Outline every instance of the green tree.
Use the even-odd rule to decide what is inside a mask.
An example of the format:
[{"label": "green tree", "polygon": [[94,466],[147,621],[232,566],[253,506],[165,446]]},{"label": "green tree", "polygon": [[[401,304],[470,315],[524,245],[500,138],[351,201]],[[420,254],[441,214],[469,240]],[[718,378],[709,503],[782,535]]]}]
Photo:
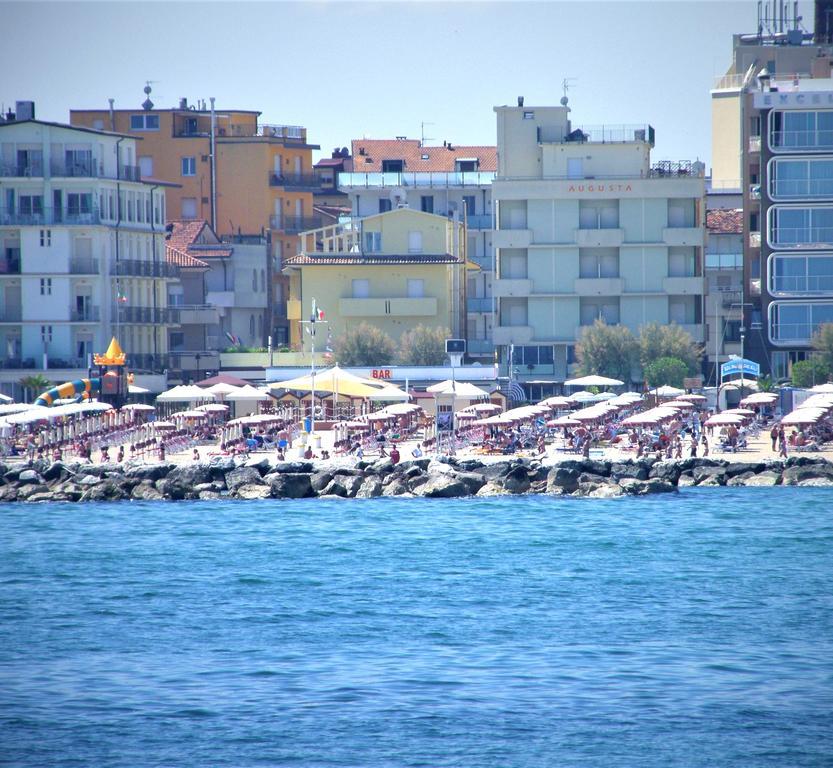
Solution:
[{"label": "green tree", "polygon": [[833,323],[824,323],[819,326],[812,340],[812,346],[822,361],[826,363],[829,369],[833,372]]},{"label": "green tree", "polygon": [[452,335],[447,327],[428,327],[419,325],[401,335],[397,357],[397,361],[403,365],[426,366],[434,366],[443,365],[446,359],[445,342]]},{"label": "green tree", "polygon": [[657,387],[667,385],[679,388],[683,387],[683,381],[688,372],[688,367],[685,362],[678,358],[670,357],[662,357],[648,363],[644,368],[644,374],[650,387]]},{"label": "green tree", "polygon": [[621,379],[626,383],[631,381],[631,371],[639,356],[639,344],[627,326],[617,325],[608,326],[602,319],[597,319],[593,325],[585,328],[576,346],[576,352],[581,372],[586,375],[594,374]]},{"label": "green tree", "polygon": [[24,388],[24,395],[27,400],[33,400],[52,386],[52,382],[42,374],[34,374],[20,379],[19,384]]},{"label": "green tree", "polygon": [[393,364],[395,356],[395,343],[389,335],[380,329],[367,323],[363,322],[345,332],[336,339],[334,345],[334,352],[335,358],[342,366],[381,366]]},{"label": "green tree", "polygon": [[817,384],[826,383],[832,370],[824,360],[816,357],[794,363],[792,367],[792,382],[795,387],[811,387]]},{"label": "green tree", "polygon": [[657,323],[649,323],[640,329],[639,343],[640,361],[644,370],[651,362],[665,357],[674,358],[683,361],[687,369],[687,374],[694,375],[699,372],[701,358],[703,353],[702,349],[695,344],[690,334],[677,324],[662,325]]},{"label": "green tree", "polygon": [[759,378],[757,382],[758,386],[758,391],[763,392],[772,392],[774,389],[774,383],[770,375],[764,375]]}]

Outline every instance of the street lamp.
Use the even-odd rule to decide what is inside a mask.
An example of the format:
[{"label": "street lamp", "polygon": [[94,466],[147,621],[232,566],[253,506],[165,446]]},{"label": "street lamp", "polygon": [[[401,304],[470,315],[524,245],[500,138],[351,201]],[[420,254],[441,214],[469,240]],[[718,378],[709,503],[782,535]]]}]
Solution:
[{"label": "street lamp", "polygon": [[196,368],[196,380],[199,381],[200,377],[200,363],[201,355],[199,352],[195,354]]}]

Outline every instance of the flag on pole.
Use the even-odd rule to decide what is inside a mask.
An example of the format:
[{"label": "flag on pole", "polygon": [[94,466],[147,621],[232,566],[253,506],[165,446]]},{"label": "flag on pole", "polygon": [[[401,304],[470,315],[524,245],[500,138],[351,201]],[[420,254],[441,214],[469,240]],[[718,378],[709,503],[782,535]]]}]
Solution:
[{"label": "flag on pole", "polygon": [[241,346],[241,340],[238,336],[228,331],[224,334],[234,346]]}]

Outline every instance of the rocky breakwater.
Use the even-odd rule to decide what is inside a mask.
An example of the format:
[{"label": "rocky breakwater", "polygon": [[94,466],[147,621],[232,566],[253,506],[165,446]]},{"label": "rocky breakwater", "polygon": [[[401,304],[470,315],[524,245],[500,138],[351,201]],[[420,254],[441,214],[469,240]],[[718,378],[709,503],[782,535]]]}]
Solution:
[{"label": "rocky breakwater", "polygon": [[537,460],[513,459],[486,464],[478,460],[412,460],[393,465],[388,459],[348,466],[342,461],[314,464],[302,461],[277,463],[269,456],[248,459],[222,458],[179,466],[171,463],[124,464],[35,463],[32,467],[0,465],[0,502],[16,502],[221,499],[370,498],[390,496],[437,498],[530,494],[604,498],[674,492],[682,486],[833,486],[833,465],[826,460],[807,456],[791,457],[785,461],[725,461],[703,458],[663,461],[648,459],[620,462],[575,459],[547,467]]}]

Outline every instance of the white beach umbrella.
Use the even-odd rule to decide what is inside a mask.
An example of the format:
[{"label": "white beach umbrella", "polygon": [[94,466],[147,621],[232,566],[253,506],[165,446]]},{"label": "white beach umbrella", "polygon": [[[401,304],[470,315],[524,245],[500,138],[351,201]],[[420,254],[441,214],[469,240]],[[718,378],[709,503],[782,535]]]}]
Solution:
[{"label": "white beach umbrella", "polygon": [[620,386],[625,383],[620,380],[597,375],[589,375],[564,381],[564,386],[579,386],[583,387],[596,386]]},{"label": "white beach umbrella", "polygon": [[158,395],[156,400],[160,402],[193,402],[203,400],[213,400],[215,395],[207,389],[201,388],[195,385],[179,385]]},{"label": "white beach umbrella", "polygon": [[474,398],[477,397],[487,397],[489,393],[486,391],[468,382],[446,380],[427,387],[425,391],[436,394],[453,394],[460,397]]},{"label": "white beach umbrella", "polygon": [[828,382],[826,383],[817,385],[812,387],[810,391],[818,393],[833,393],[833,382]]},{"label": "white beach umbrella", "polygon": [[255,401],[268,401],[274,399],[267,393],[261,391],[250,385],[237,388],[237,390],[227,395],[225,399],[228,401],[242,401],[246,400]]}]

